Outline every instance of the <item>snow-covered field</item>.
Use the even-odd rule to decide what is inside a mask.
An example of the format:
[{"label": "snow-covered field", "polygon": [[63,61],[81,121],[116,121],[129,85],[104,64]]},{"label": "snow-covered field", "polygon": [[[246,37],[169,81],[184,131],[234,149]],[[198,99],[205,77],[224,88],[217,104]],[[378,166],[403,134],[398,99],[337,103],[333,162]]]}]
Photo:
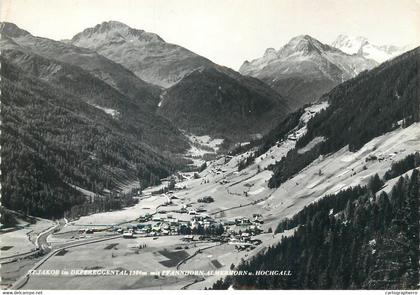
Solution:
[{"label": "snow-covered field", "polygon": [[[408,155],[420,150],[420,124],[418,123],[404,129],[399,129],[374,139],[368,143],[361,149],[354,153],[350,152],[346,147],[335,153],[316,160],[297,175],[286,182],[277,189],[267,201],[265,208],[277,216],[282,217],[288,217],[296,213],[305,205],[328,194],[333,194],[343,189],[360,184],[362,185],[367,184],[370,177],[377,173],[381,177],[390,167],[392,162],[400,160]],[[375,155],[384,160],[370,161],[366,162],[366,158],[371,155]]]},{"label": "snow-covered field", "polygon": [[123,210],[119,210],[110,212],[105,212],[93,214],[88,216],[84,216],[75,221],[69,223],[62,231],[70,231],[91,226],[114,225],[129,222],[136,219],[140,217],[140,215],[145,215],[146,213],[153,214],[159,206],[166,202],[166,198],[159,195],[155,195],[157,196],[152,196],[141,199],[138,204],[131,207],[124,208]]},{"label": "snow-covered field", "polygon": [[191,143],[190,148],[187,152],[185,156],[193,161],[195,166],[199,166],[204,163],[203,157],[207,154],[211,154],[215,155],[219,150],[220,146],[223,143],[224,139],[213,138],[207,135],[200,136],[189,133],[186,133],[184,130],[184,133]]},{"label": "snow-covered field", "polygon": [[[274,235],[272,234],[262,234],[257,237],[264,242],[251,251],[239,251],[235,249],[234,245],[228,244],[223,244],[219,246],[204,250],[199,254],[185,264],[182,265],[180,269],[197,270],[205,270],[203,271],[211,270],[226,271],[230,269],[231,265],[237,266],[241,259],[247,260],[258,253],[265,251],[268,247],[276,244],[280,242],[282,238],[292,235],[295,230],[291,229],[279,234]],[[195,283],[186,289],[204,289],[205,287],[210,288],[218,280],[224,276],[213,276],[208,278],[207,276],[205,280]],[[215,267],[214,260],[217,260],[221,265],[219,268]]]},{"label": "snow-covered field", "polygon": [[[32,276],[24,287],[24,289],[66,289],[148,289],[179,289],[195,280],[195,276],[152,276],[150,272],[176,270],[176,266],[183,256],[187,257],[201,248],[205,248],[216,243],[205,243],[187,244],[178,236],[168,236],[155,239],[150,237],[146,238],[126,239],[121,238],[70,248],[62,255],[56,255],[41,266],[39,270],[90,270],[94,269],[101,270],[121,270],[149,272],[149,275],[135,274],[127,276]],[[179,257],[169,258],[166,252],[170,255],[177,252]],[[140,250],[137,245],[147,245]]]},{"label": "snow-covered field", "polygon": [[221,139],[214,139],[207,135],[202,136],[190,135],[187,137],[189,138],[191,142],[199,144],[212,149],[216,152],[218,151],[219,147],[223,142],[225,140]]},{"label": "snow-covered field", "polygon": [[54,222],[46,219],[36,218],[37,222],[35,224],[21,223],[19,225],[24,227],[22,229],[0,234],[1,246],[4,247],[12,247],[9,249],[0,251],[0,259],[3,259],[13,255],[21,254],[35,250],[36,250],[35,242],[38,235],[44,231],[54,226],[55,224]]}]

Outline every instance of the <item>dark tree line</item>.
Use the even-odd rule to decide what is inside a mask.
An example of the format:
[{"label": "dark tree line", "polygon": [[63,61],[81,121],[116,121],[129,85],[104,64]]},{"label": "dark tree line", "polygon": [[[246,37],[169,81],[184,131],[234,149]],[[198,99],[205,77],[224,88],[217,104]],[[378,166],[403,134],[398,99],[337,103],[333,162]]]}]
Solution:
[{"label": "dark tree line", "polygon": [[238,172],[241,171],[249,166],[255,162],[255,158],[256,158],[254,153],[244,159],[240,160],[238,164]]},{"label": "dark tree line", "polygon": [[394,163],[392,163],[391,168],[385,173],[384,177],[385,181],[396,177],[410,170],[420,166],[420,153],[416,152],[415,154],[412,154],[408,156],[402,160]]},{"label": "dark tree line", "polygon": [[224,229],[223,225],[219,224],[213,224],[210,226],[205,228],[202,226],[200,226],[193,228],[186,226],[180,226],[178,229],[178,233],[182,235],[191,235],[189,234],[198,235],[215,236],[219,236],[223,234],[225,229]]},{"label": "dark tree line", "polygon": [[311,150],[301,153],[296,148],[289,151],[286,156],[279,161],[267,168],[273,171],[273,176],[269,179],[268,185],[270,188],[279,187],[282,183],[286,181],[292,177],[319,157],[320,153],[320,149],[321,143],[314,146]]}]

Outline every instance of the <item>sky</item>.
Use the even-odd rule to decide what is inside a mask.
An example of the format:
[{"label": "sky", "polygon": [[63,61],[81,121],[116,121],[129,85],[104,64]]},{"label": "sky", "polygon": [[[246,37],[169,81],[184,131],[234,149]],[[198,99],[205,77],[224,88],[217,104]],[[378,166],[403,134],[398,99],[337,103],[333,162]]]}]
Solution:
[{"label": "sky", "polygon": [[269,46],[278,49],[296,35],[307,34],[325,43],[330,43],[340,34],[366,37],[374,44],[392,44],[397,45],[420,44],[420,0],[0,0],[0,20],[11,22],[35,35],[57,40],[69,39],[77,33],[104,21],[115,20],[122,22],[134,28],[156,33],[168,42],[178,44],[206,57],[219,64],[238,69],[244,61],[260,57]]}]

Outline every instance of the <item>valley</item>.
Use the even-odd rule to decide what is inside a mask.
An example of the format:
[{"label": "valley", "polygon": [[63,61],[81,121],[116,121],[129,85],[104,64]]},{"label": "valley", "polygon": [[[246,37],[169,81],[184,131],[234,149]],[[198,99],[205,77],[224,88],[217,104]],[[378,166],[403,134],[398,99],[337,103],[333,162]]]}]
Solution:
[{"label": "valley", "polygon": [[[305,133],[308,120],[318,112],[328,106],[326,102],[307,107],[301,118],[301,127],[290,131],[288,136],[257,158],[253,164],[238,172],[238,164],[242,158],[247,157],[251,151],[233,156],[222,156],[208,163],[207,168],[199,173],[199,178],[195,179],[192,173],[180,173],[185,179],[178,179],[174,191],[164,194],[155,193],[163,186],[149,188],[143,191],[136,205],[117,211],[94,214],[70,221],[46,239],[52,251],[36,270],[60,269],[105,270],[120,269],[146,272],[138,275],[108,276],[76,276],[72,275],[52,276],[33,275],[17,282],[15,286],[24,289],[130,289],[134,288],[173,289],[200,289],[211,287],[214,282],[224,276],[212,275],[164,275],[165,271],[177,270],[226,271],[239,264],[242,258],[246,260],[281,240],[282,236],[292,234],[293,230],[280,234],[273,233],[280,220],[292,216],[309,204],[328,194],[333,194],[352,186],[367,184],[370,177],[376,174],[383,175],[393,163],[420,149],[420,126],[417,122],[406,128],[399,128],[374,139],[357,152],[350,152],[346,147],[333,154],[321,157],[276,189],[268,189],[267,182],[273,173],[265,169],[293,148],[297,139]],[[181,234],[172,231],[171,224],[193,223],[200,216],[208,216],[210,221],[224,225],[225,233],[216,239],[210,237],[202,239],[197,234]],[[247,245],[246,237],[237,232],[249,228],[252,224],[261,230],[251,234],[251,240],[259,240],[261,244],[241,249],[238,245]],[[126,239],[118,229],[127,232],[139,224],[150,224],[151,232],[134,230],[133,238]],[[199,199],[210,195],[215,202],[200,204]],[[2,272],[6,272],[13,267],[13,263],[2,264]],[[250,220],[250,225],[235,225],[235,220]],[[260,216],[258,224],[253,221],[253,216]],[[192,210],[202,213],[190,215]],[[144,216],[150,216],[149,222]],[[384,189],[389,185],[385,182]],[[377,157],[372,161],[366,160]]]},{"label": "valley", "polygon": [[1,150],[0,288],[14,290],[110,290],[297,289],[412,289],[418,286],[420,254],[419,244],[420,148],[420,48],[409,45],[377,45],[366,38],[341,34],[331,43],[324,43],[305,33],[292,37],[278,49],[268,48],[262,57],[247,61],[236,71],[164,39],[157,34],[128,26],[120,21],[102,21],[60,41],[36,36],[10,22],[0,22]]}]

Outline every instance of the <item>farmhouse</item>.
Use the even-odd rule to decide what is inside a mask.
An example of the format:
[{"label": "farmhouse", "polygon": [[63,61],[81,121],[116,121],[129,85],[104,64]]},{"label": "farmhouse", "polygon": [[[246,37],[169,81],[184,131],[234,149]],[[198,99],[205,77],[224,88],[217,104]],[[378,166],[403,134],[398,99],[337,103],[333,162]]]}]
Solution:
[{"label": "farmhouse", "polygon": [[134,238],[134,236],[133,231],[131,231],[123,233],[123,238]]}]

